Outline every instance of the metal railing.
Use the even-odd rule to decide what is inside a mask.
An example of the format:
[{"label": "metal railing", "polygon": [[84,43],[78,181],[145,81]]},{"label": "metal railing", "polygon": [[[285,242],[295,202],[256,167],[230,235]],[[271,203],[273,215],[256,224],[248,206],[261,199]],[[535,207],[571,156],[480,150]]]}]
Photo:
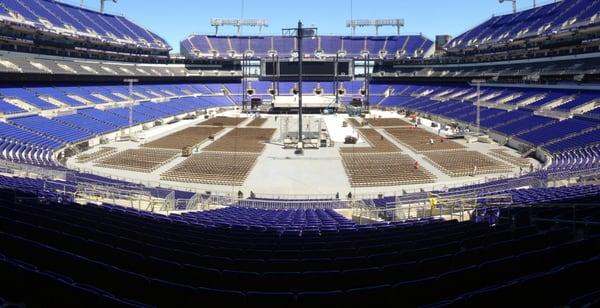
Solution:
[{"label": "metal railing", "polygon": [[[209,188],[205,188],[198,184],[193,188],[161,181],[151,181],[129,178],[101,172],[92,169],[84,168],[77,168],[77,171],[105,177],[109,179],[121,181],[145,186],[150,188],[154,187],[159,189],[183,191],[183,192],[210,193],[213,195],[219,195],[228,196],[234,199],[243,199],[250,196],[250,191],[241,187],[230,187],[230,189],[224,188],[220,190]],[[377,199],[380,195],[389,196],[400,196],[427,191],[443,191],[466,186],[479,185],[506,179],[511,178],[512,175],[516,176],[519,174],[516,173],[509,176],[486,177],[482,179],[474,180],[457,181],[453,183],[435,183],[427,185],[419,185],[419,187],[391,189],[383,188],[377,192],[367,193],[362,193],[353,188],[349,191],[351,194],[351,198],[346,198],[355,200],[364,199]],[[348,192],[339,191],[328,194],[292,194],[278,193],[254,192],[254,197],[262,199],[304,200],[312,200],[335,199],[338,192],[340,196],[347,196]],[[238,198],[238,192],[243,189],[243,198]]]},{"label": "metal railing", "polygon": [[16,171],[28,174],[28,175],[32,174],[37,175],[37,178],[58,179],[66,180],[68,172],[63,170],[50,169],[38,166],[33,165],[29,165],[0,159],[0,168]]},{"label": "metal railing", "polygon": [[[197,188],[190,188],[150,181],[136,181],[145,187],[135,187],[135,184],[118,184],[87,179],[76,184],[60,181],[68,178],[69,171],[47,169],[40,167],[0,160],[0,168],[18,171],[20,176],[44,181],[41,191],[53,193],[68,198],[78,197],[89,202],[100,202],[99,196],[103,196],[115,203],[120,202],[139,209],[154,211],[202,210],[211,205],[229,206],[234,205],[274,209],[292,208],[296,206],[302,208],[350,208],[360,212],[358,216],[376,218],[384,215],[398,219],[426,217],[419,213],[418,207],[426,207],[428,196],[424,189],[420,188],[398,191],[382,191],[378,193],[357,194],[353,192],[352,198],[340,199],[332,194],[313,195],[307,194],[286,195],[282,194],[255,194],[256,198],[270,200],[246,200],[242,194],[241,198],[236,188],[220,191],[211,190],[207,191]],[[542,175],[534,174],[522,177],[508,178],[506,182],[501,181],[496,185],[486,185],[465,190],[465,193],[447,191],[452,188],[486,184],[503,178],[492,178],[484,180],[456,183],[452,185],[436,184],[431,186],[431,192],[437,189],[443,192],[437,197],[441,200],[452,200],[449,198],[464,198],[481,193],[500,193],[513,189],[525,187],[537,188],[546,186],[553,181],[598,176],[600,168],[594,169],[564,171]],[[391,215],[386,214],[379,215],[378,212],[384,213],[390,209],[378,209],[371,206],[365,200],[377,199],[383,196],[400,196],[408,200],[413,193],[415,198],[406,202],[411,204],[402,205],[398,213]],[[174,190],[196,192],[192,198],[179,200],[175,198]],[[131,179],[93,172],[102,176],[131,183]],[[150,193],[153,189],[160,190],[154,197]],[[365,214],[368,210],[376,214]],[[32,190],[25,186],[23,190]],[[447,212],[452,216],[454,211]],[[89,198],[82,198],[88,194]]]},{"label": "metal railing", "polygon": [[264,199],[244,199],[234,203],[235,206],[252,208],[270,210],[302,209],[341,209],[354,207],[357,201],[351,200],[341,200],[337,199],[325,200],[298,200]]},{"label": "metal railing", "polygon": [[475,210],[480,207],[503,207],[512,206],[513,202],[512,195],[508,194],[486,197],[480,197],[471,195],[457,196],[446,198],[435,195],[430,195],[426,200],[402,204],[398,201],[391,202],[386,204],[386,208],[379,208],[375,206],[373,202],[364,202],[362,205],[353,207],[352,213],[352,217],[354,221],[360,224],[380,222],[399,222],[409,220],[432,218],[451,220],[466,221],[471,219]]}]

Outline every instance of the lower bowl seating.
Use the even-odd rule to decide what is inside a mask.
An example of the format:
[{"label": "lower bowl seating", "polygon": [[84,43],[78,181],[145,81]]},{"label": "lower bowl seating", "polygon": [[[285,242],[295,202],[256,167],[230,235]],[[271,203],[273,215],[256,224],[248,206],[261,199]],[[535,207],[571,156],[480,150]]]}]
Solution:
[{"label": "lower bowl seating", "polygon": [[[167,216],[107,205],[39,204],[35,202],[17,203],[5,199],[0,205],[0,274],[11,283],[0,291],[0,297],[12,302],[21,302],[33,306],[42,305],[50,300],[57,305],[89,304],[173,306],[194,306],[200,304],[301,306],[330,303],[334,306],[365,304],[384,304],[393,300],[409,306],[437,304],[481,303],[494,294],[502,294],[501,301],[514,305],[521,298],[512,296],[527,291],[546,298],[547,303],[563,304],[596,291],[595,286],[577,278],[582,271],[598,271],[600,243],[591,233],[583,239],[574,239],[569,228],[559,224],[534,224],[530,218],[531,211],[513,209],[510,220],[502,218],[495,226],[477,223],[435,220],[359,225],[330,210],[305,210],[275,211],[241,208],[234,208]],[[544,293],[547,287],[558,288],[554,281],[569,287],[560,292]],[[590,208],[584,213],[589,219],[598,218],[598,209]],[[565,216],[569,209],[552,212]]]}]

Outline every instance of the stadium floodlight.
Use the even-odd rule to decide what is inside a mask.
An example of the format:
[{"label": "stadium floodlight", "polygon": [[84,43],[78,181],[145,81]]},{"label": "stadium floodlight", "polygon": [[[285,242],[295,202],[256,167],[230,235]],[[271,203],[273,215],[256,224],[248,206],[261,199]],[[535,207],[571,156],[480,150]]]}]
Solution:
[{"label": "stadium floodlight", "polygon": [[379,35],[379,28],[386,26],[396,27],[398,36],[400,33],[401,28],[405,26],[404,19],[367,19],[357,20],[351,19],[346,22],[346,26],[349,28],[352,28],[352,34],[355,35],[356,33],[356,28],[369,27],[374,27],[376,30],[376,35]]},{"label": "stadium floodlight", "polygon": [[225,26],[234,26],[237,30],[237,34],[239,35],[242,27],[258,27],[261,32],[263,27],[269,27],[269,21],[265,19],[233,19],[215,18],[211,18],[211,26],[215,27],[215,35],[218,35],[219,28]]},{"label": "stadium floodlight", "polygon": [[108,1],[112,1],[113,3],[117,3],[117,0],[100,0],[100,12],[103,13],[104,13],[105,9],[105,2]]},{"label": "stadium floodlight", "polygon": [[[499,3],[504,3],[502,2],[508,1],[512,2],[513,9],[513,13],[516,13],[517,11],[517,0],[499,0]],[[533,8],[536,8],[537,6],[537,1],[535,0],[533,0]],[[557,1],[558,0],[554,0],[555,4]]]},{"label": "stadium floodlight", "polygon": [[[516,13],[517,11],[517,0],[497,0],[500,2],[498,3],[503,3],[507,1],[513,2],[512,3],[513,13]],[[535,5],[535,0],[534,2],[534,7]]]},{"label": "stadium floodlight", "polygon": [[298,113],[299,118],[298,121],[299,126],[298,137],[298,143],[297,148],[295,153],[300,155],[303,154],[303,135],[302,116],[303,112],[302,95],[303,65],[303,53],[302,44],[304,38],[316,38],[318,33],[317,28],[304,28],[302,22],[299,20],[297,28],[290,28],[282,29],[283,36],[288,37],[293,37],[297,40],[298,64],[298,76],[299,80],[298,85],[298,100],[299,104]]}]

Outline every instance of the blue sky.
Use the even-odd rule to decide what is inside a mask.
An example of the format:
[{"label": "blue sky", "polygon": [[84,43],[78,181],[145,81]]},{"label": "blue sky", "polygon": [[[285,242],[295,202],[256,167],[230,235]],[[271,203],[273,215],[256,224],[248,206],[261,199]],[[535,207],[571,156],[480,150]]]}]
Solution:
[{"label": "blue sky", "polygon": [[[321,34],[350,34],[350,30],[345,27],[346,20],[350,18],[352,10],[353,18],[404,18],[406,25],[401,31],[406,34],[415,34],[422,33],[433,40],[437,34],[449,34],[455,36],[482,22],[491,16],[512,11],[510,3],[499,4],[496,0],[353,0],[351,9],[351,0],[301,0],[297,1],[277,0],[118,0],[118,4],[106,2],[107,12],[124,15],[146,27],[165,38],[173,47],[176,53],[179,49],[179,42],[191,33],[212,34],[214,31],[209,22],[211,17],[232,18],[240,18],[242,14],[242,2],[244,6],[243,13],[244,18],[264,18],[270,20],[270,27],[263,30],[263,34],[281,34],[281,28],[294,26],[301,19],[306,25],[314,25],[318,27]],[[85,0],[85,6],[96,9],[99,7],[99,0]],[[532,6],[532,0],[519,0],[519,6],[523,8]],[[241,34],[257,34],[259,29],[245,28]],[[374,34],[374,29],[364,29],[357,32],[361,34]],[[395,30],[389,28],[381,30],[380,34],[393,34]],[[233,34],[234,30],[230,28],[219,32],[225,34]],[[79,4],[79,0],[64,1]],[[547,3],[547,0],[538,0],[538,2]],[[296,3],[301,3],[300,7],[296,7]]]}]

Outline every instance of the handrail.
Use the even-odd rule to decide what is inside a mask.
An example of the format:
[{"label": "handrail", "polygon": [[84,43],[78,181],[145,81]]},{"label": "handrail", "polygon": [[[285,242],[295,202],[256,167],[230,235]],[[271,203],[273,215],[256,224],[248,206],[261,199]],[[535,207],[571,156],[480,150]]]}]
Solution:
[{"label": "handrail", "polygon": [[24,164],[0,159],[0,167],[5,168],[12,170],[21,171],[30,174],[35,174],[42,178],[61,179],[66,180],[68,172],[67,171],[59,170],[47,169],[39,166],[31,165]]},{"label": "handrail", "polygon": [[394,202],[390,202],[391,207],[385,208],[378,208],[373,204],[366,204],[361,207],[354,207],[352,213],[353,219],[359,223],[365,222],[370,223],[379,221],[392,222],[403,221],[409,219],[420,219],[436,217],[442,219],[457,219],[461,222],[472,218],[474,211],[481,207],[503,207],[512,206],[513,202],[512,195],[508,194],[482,197],[476,195],[458,196],[454,196],[450,198],[445,198],[430,193],[429,199],[404,203],[400,199]]}]

